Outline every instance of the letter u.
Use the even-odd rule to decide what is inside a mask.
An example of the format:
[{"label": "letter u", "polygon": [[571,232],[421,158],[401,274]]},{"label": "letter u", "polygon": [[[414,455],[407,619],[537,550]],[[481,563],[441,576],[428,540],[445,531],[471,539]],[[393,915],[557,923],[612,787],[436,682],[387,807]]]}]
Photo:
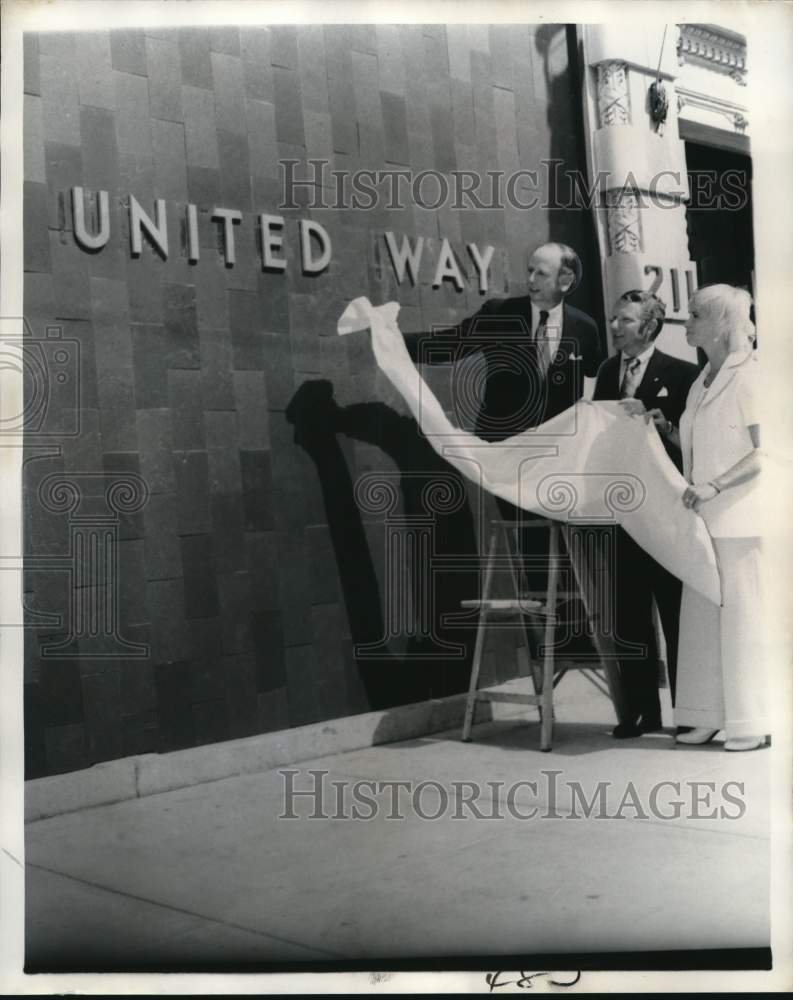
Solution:
[{"label": "letter u", "polygon": [[74,233],[76,241],[86,250],[98,250],[105,246],[108,241],[110,232],[109,215],[109,199],[108,192],[104,190],[98,191],[99,221],[99,232],[95,235],[90,234],[87,229],[85,217],[85,203],[83,187],[72,187],[72,200]]}]

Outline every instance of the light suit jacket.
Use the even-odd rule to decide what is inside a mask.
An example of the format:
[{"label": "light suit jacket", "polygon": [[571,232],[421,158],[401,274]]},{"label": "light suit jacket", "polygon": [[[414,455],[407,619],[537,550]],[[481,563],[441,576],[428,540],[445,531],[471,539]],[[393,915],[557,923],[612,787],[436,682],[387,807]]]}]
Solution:
[{"label": "light suit jacket", "polygon": [[[703,385],[711,367],[707,364],[691,387],[679,425],[684,476],[692,483],[708,482],[725,472],[754,449],[748,427],[759,424],[759,363],[754,351],[729,354],[709,388]],[[759,476],[747,482],[725,489],[712,500],[701,505],[700,512],[713,537],[737,537],[756,536],[762,534],[762,513],[759,502]]]}]

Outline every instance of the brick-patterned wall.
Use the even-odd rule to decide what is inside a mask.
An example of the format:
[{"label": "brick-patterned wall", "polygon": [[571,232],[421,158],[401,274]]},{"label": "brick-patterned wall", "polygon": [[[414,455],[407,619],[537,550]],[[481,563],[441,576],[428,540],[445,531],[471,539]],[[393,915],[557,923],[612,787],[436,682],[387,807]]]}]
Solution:
[{"label": "brick-patterned wall", "polygon": [[[72,770],[106,759],[230,739],[462,690],[469,659],[437,660],[425,641],[396,638],[377,648],[386,626],[385,514],[361,508],[354,489],[362,474],[379,473],[393,486],[397,515],[423,513],[423,487],[448,473],[376,371],[365,337],[334,337],[334,321],[351,296],[400,297],[404,329],[421,329],[474,312],[481,300],[469,261],[465,291],[430,286],[441,236],[465,259],[464,243],[495,244],[492,292],[520,293],[528,248],[547,238],[564,239],[592,261],[589,219],[582,211],[326,211],[304,207],[283,213],[286,273],[262,271],[256,214],[279,211],[279,158],[326,157],[333,168],[534,169],[548,156],[578,167],[580,102],[564,26],[366,26],[230,27],[30,35],[25,37],[25,315],[34,340],[54,326],[79,350],[79,376],[65,388],[52,381],[45,436],[30,436],[25,465],[25,599],[30,627],[25,636],[27,776]],[[69,608],[85,607],[95,583],[46,566],[41,556],[75,567],[75,516],[106,511],[105,490],[124,473],[142,476],[150,495],[142,509],[117,514],[118,632],[125,642],[149,644],[149,656],[135,659],[111,638],[106,656],[78,620],[70,643]],[[72,233],[71,187],[110,193],[110,242],[95,254],[79,248]],[[167,202],[170,253],[165,261],[146,241],[139,259],[129,253],[128,207],[131,194],[153,218],[155,198]],[[426,238],[419,285],[397,287],[382,242],[386,230]],[[302,275],[298,262],[297,220],[320,220],[333,239],[332,263],[322,275]],[[436,550],[462,556],[476,551],[475,505],[436,515]],[[38,489],[49,475],[82,473],[80,510],[47,509]],[[235,230],[236,264],[228,267],[210,210],[217,204],[244,213]],[[472,591],[471,574],[448,571],[438,589],[436,619]],[[513,634],[504,634],[489,649],[489,669],[504,678],[521,669]],[[184,219],[188,201],[199,210],[200,261],[188,263]],[[596,311],[597,273],[589,267],[575,302]],[[42,654],[41,644],[67,642],[56,657]],[[446,630],[446,641],[471,640],[471,632]],[[356,658],[353,644],[374,644]]]}]

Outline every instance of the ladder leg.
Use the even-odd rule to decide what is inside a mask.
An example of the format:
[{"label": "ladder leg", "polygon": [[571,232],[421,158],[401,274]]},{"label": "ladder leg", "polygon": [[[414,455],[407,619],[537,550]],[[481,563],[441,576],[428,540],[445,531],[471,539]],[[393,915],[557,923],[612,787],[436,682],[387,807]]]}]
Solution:
[{"label": "ladder leg", "polygon": [[484,603],[489,597],[497,544],[497,536],[498,528],[494,525],[490,536],[487,560],[482,590],[479,617],[468,692],[463,725],[462,740],[469,743],[473,719],[483,649],[486,624],[486,612]]},{"label": "ladder leg", "polygon": [[[515,527],[515,545],[511,544],[509,538],[509,528],[504,524],[503,528],[507,542],[507,550],[509,558],[510,573],[516,600],[520,601],[520,571],[524,554],[521,548],[521,530],[519,526]],[[542,690],[543,681],[541,668],[532,653],[526,614],[520,614],[520,623],[527,655],[532,681],[534,693],[539,695]]]},{"label": "ladder leg", "polygon": [[558,584],[559,564],[558,525],[552,524],[549,530],[549,573],[547,589],[546,614],[544,641],[542,704],[540,750],[546,752],[552,749],[554,651],[556,624],[556,603]]}]

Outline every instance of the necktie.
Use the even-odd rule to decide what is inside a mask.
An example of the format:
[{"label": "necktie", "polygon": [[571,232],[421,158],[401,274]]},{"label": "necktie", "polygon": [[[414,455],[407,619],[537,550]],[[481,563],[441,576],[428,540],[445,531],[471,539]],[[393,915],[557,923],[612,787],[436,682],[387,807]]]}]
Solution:
[{"label": "necktie", "polygon": [[534,339],[537,346],[537,358],[542,376],[546,374],[550,364],[550,346],[547,339],[547,322],[549,315],[548,310],[541,310],[539,314],[539,322],[534,335]]},{"label": "necktie", "polygon": [[634,358],[627,362],[620,387],[620,398],[625,398],[632,397],[636,388],[636,380],[637,372],[641,364],[638,358]]}]

